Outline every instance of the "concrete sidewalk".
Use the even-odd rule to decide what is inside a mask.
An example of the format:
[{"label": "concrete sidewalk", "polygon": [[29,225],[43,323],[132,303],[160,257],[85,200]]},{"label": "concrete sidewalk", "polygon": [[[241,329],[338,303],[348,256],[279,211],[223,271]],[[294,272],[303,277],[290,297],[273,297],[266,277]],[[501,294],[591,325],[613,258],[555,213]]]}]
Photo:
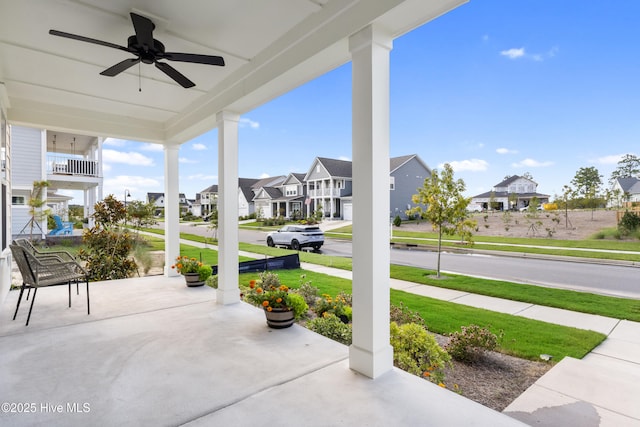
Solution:
[{"label": "concrete sidewalk", "polygon": [[[502,412],[531,425],[542,426],[640,426],[640,327],[640,323],[519,302],[391,279],[391,288],[427,297],[571,327],[596,331],[607,335],[605,341],[582,360],[566,357],[553,368]],[[351,279],[350,271],[303,263],[302,268],[321,273]]]}]

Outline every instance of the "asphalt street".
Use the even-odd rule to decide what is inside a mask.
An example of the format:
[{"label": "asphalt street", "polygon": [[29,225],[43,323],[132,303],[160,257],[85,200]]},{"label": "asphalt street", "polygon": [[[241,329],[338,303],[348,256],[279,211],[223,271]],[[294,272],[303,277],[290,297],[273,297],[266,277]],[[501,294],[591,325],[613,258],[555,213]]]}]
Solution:
[{"label": "asphalt street", "polygon": [[[462,254],[442,252],[441,257],[441,268],[443,272],[558,288],[569,289],[628,298],[640,298],[640,267],[560,260],[540,259],[519,256],[515,257],[480,254]],[[418,249],[395,249],[391,249],[391,262],[395,264],[407,265],[430,269],[436,269],[437,253]],[[350,257],[352,249],[351,241],[345,240],[327,239],[320,252],[327,255]],[[266,231],[239,229],[239,241],[266,246]],[[205,226],[181,225],[181,232],[212,236],[211,231]]]}]

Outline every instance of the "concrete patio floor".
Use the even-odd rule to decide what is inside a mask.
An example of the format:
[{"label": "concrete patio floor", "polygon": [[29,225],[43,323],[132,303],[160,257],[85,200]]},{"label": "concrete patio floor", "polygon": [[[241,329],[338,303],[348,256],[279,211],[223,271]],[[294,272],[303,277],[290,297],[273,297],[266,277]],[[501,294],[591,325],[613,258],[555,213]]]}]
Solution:
[{"label": "concrete patio floor", "polygon": [[10,292],[0,312],[0,399],[7,403],[0,414],[0,426],[44,425],[49,426],[123,426],[228,425],[329,426],[342,425],[393,426],[397,425],[498,426],[524,425],[518,421],[395,368],[374,381],[348,369],[348,348],[297,325],[283,330],[268,329],[262,311],[244,303],[222,306],[216,304],[216,292],[208,287],[186,288],[182,278],[148,277],[90,284],[92,314],[87,316],[85,291],[81,286],[79,295],[73,292],[73,306],[67,309],[67,291],[65,286],[39,290],[29,326],[24,326],[29,306],[23,304],[16,320],[11,321],[19,292]]}]

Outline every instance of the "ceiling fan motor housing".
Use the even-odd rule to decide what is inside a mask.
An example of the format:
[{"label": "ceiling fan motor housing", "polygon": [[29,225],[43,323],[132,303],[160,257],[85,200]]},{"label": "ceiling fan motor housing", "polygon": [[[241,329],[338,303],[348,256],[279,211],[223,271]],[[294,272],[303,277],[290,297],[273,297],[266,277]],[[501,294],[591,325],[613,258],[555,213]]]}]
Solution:
[{"label": "ceiling fan motor housing", "polygon": [[165,52],[165,47],[163,43],[155,39],[153,41],[154,46],[150,49],[145,45],[140,45],[136,35],[128,36],[128,47],[130,51],[139,55],[143,63],[151,64],[155,61],[157,53],[162,54]]}]

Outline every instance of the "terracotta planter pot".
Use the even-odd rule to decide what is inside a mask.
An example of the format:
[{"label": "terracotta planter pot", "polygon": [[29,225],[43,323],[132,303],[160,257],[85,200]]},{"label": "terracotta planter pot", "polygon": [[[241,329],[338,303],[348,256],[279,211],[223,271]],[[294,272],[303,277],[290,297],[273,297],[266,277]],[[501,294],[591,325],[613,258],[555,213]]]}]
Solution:
[{"label": "terracotta planter pot", "polygon": [[267,321],[267,325],[272,328],[279,329],[290,327],[294,322],[294,312],[291,310],[286,311],[282,309],[274,309],[271,311],[267,311],[266,309],[264,310],[266,317]]},{"label": "terracotta planter pot", "polygon": [[182,275],[185,277],[186,285],[189,287],[193,287],[202,286],[206,283],[205,282],[200,280],[199,275],[199,273],[186,273]]}]

